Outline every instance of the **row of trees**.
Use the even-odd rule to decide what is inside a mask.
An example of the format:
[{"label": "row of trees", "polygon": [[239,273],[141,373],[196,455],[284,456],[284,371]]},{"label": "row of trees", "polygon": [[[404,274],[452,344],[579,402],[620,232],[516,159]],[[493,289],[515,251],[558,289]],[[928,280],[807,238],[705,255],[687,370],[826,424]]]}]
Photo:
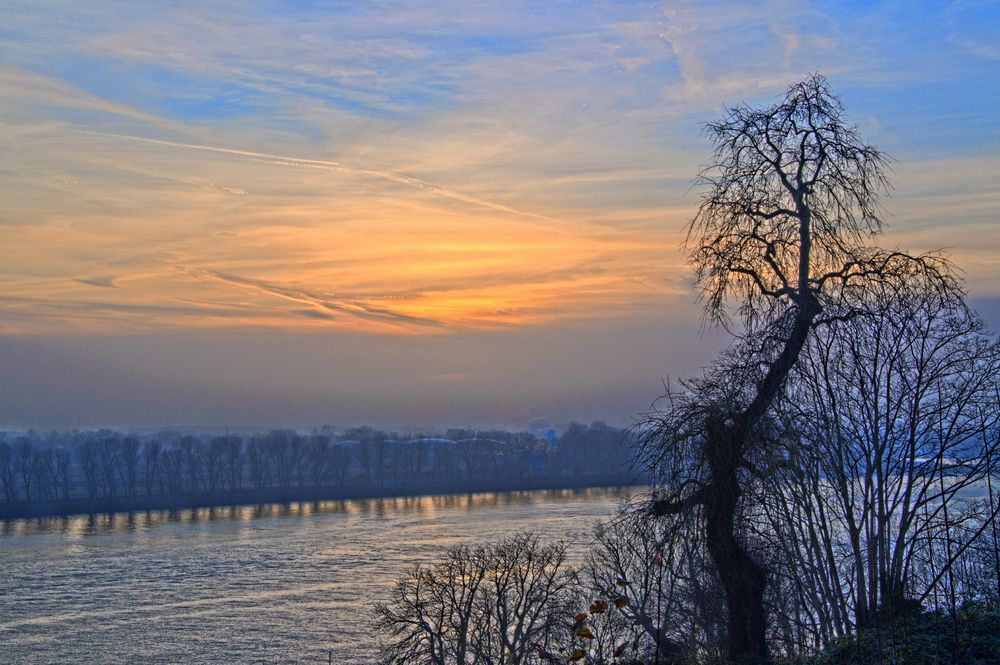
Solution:
[{"label": "row of trees", "polygon": [[19,438],[12,443],[0,440],[0,485],[2,485],[4,500],[8,502],[16,500],[20,494],[24,499],[68,497],[70,492],[70,472],[72,457],[67,449],[59,447],[37,448],[27,438]]},{"label": "row of trees", "polygon": [[344,487],[378,489],[425,484],[502,482],[529,479],[590,478],[623,482],[631,481],[629,439],[623,431],[598,421],[588,426],[573,422],[562,435],[552,440],[524,432],[451,430],[443,436],[401,436],[367,427],[348,429],[339,435],[329,428],[306,435],[282,429],[255,436],[193,436],[170,432],[141,437],[109,431],[19,435],[0,437],[0,484],[5,502],[63,499],[81,495],[90,498],[177,495],[302,487]]}]

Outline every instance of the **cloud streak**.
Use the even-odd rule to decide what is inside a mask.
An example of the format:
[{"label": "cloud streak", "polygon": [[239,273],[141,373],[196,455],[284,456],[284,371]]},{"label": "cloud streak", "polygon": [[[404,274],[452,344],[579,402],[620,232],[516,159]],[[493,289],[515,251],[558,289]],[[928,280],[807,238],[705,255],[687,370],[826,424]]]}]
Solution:
[{"label": "cloud streak", "polygon": [[81,284],[106,288],[115,288],[116,286],[115,282],[116,278],[115,276],[96,276],[98,277],[84,278],[77,278],[75,281]]},{"label": "cloud streak", "polygon": [[342,174],[377,178],[400,184],[432,194],[482,208],[551,223],[565,225],[566,222],[545,215],[518,209],[478,197],[449,189],[421,179],[392,172],[347,166],[338,162],[265,153],[214,146],[185,143],[130,135],[82,130],[75,130],[85,133],[119,139],[169,147],[245,157],[263,160],[276,165],[297,168],[310,168],[327,170]]},{"label": "cloud streak", "polygon": [[299,303],[310,305],[318,309],[320,313],[313,312],[313,316],[326,319],[337,313],[383,323],[395,324],[402,326],[423,326],[440,327],[442,323],[432,319],[404,314],[390,309],[354,299],[340,299],[333,295],[269,282],[262,280],[234,275],[208,269],[187,269],[189,273],[196,277],[206,277],[242,288],[273,295]]},{"label": "cloud streak", "polygon": [[[100,4],[11,2],[4,8],[8,38],[0,44],[0,190],[6,203],[0,225],[0,292],[24,299],[6,330],[27,334],[46,330],[107,329],[264,326],[275,329],[406,333],[553,325],[559,321],[627,317],[637,312],[677,307],[691,298],[678,242],[698,200],[689,180],[708,153],[698,128],[726,103],[773,98],[793,77],[818,68],[829,75],[868,137],[900,158],[891,240],[918,250],[950,241],[977,294],[996,291],[997,161],[988,155],[999,85],[983,37],[994,18],[975,6],[913,13],[887,2],[821,9],[808,2],[780,8],[770,4],[515,3],[478,7],[443,0],[386,11],[377,5],[317,12],[303,6],[269,14],[253,3],[201,6],[177,3],[154,15],[140,7],[117,13]],[[197,315],[159,316],[144,307],[190,307]]]}]

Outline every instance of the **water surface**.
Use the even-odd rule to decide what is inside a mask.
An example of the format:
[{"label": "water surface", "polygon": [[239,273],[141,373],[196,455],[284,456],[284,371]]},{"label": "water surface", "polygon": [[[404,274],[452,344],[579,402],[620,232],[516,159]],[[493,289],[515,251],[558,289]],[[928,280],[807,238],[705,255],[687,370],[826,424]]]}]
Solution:
[{"label": "water surface", "polygon": [[584,553],[595,522],[610,517],[629,490],[593,489],[493,493],[283,504],[27,520],[0,523],[0,663],[92,662],[97,663],[323,663],[373,663],[373,638],[369,629],[371,605],[385,598],[396,576],[415,563],[434,561],[452,543],[490,541],[525,529],[571,542],[571,556]]}]

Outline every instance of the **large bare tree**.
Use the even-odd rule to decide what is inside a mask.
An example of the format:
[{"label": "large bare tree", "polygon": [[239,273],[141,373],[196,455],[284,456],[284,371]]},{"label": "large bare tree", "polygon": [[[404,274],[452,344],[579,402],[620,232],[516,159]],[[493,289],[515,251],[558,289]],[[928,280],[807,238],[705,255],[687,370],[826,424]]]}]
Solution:
[{"label": "large bare tree", "polygon": [[707,321],[725,326],[737,338],[732,349],[701,380],[688,383],[646,422],[642,435],[648,458],[662,485],[649,510],[656,515],[692,515],[700,520],[705,544],[726,597],[728,654],[732,660],[759,661],[768,660],[765,602],[768,572],[740,524],[745,491],[755,470],[753,459],[769,439],[769,414],[812,331],[825,323],[858,315],[850,304],[864,301],[852,295],[875,284],[904,282],[918,275],[931,275],[945,295],[952,287],[945,263],[935,256],[912,257],[899,251],[883,251],[872,243],[884,226],[877,198],[887,190],[887,156],[862,140],[856,128],[846,122],[843,105],[817,73],[792,86],[777,104],[760,108],[741,105],[728,109],[721,120],[707,124],[707,133],[715,146],[714,159],[698,178],[706,190],[700,208],[690,226],[686,249],[704,299]]}]

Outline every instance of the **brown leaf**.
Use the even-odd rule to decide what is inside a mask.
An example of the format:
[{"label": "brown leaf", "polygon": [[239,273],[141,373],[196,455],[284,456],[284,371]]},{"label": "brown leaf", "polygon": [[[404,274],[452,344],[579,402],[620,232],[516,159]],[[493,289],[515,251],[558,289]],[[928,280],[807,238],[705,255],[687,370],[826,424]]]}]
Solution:
[{"label": "brown leaf", "polygon": [[626,596],[622,595],[619,596],[613,601],[616,608],[621,609],[628,606],[629,602]]},{"label": "brown leaf", "polygon": [[595,600],[590,606],[588,611],[592,614],[596,614],[605,612],[609,608],[608,603],[602,600]]},{"label": "brown leaf", "polygon": [[586,655],[585,651],[581,648],[576,648],[574,650],[569,658],[569,661],[574,662],[578,661],[584,658]]},{"label": "brown leaf", "polygon": [[576,631],[576,635],[582,638],[590,640],[595,639],[595,635],[591,632],[589,628],[585,626],[583,626]]},{"label": "brown leaf", "polygon": [[622,643],[614,650],[613,655],[614,658],[619,658],[624,652],[627,647],[627,643]]}]

